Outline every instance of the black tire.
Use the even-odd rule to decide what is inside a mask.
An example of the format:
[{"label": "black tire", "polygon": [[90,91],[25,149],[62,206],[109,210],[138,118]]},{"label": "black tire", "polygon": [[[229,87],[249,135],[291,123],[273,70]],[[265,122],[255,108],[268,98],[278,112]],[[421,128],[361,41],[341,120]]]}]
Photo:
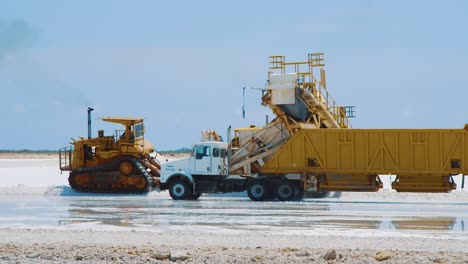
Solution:
[{"label": "black tire", "polygon": [[177,179],[173,181],[172,181],[169,187],[169,192],[171,197],[175,200],[183,200],[187,199],[191,196],[192,192],[192,189],[190,185],[186,180],[181,179]]},{"label": "black tire", "polygon": [[317,192],[307,192],[307,197],[310,198],[323,198],[329,194],[329,192],[327,191],[321,191]]},{"label": "black tire", "polygon": [[276,198],[280,201],[290,201],[294,199],[297,194],[297,185],[292,183],[288,181],[282,181],[278,183],[277,182],[275,190]]},{"label": "black tire", "polygon": [[298,183],[299,184],[295,184],[295,195],[293,200],[296,201],[302,201],[302,200],[304,197],[304,191],[302,185]]},{"label": "black tire", "polygon": [[201,195],[201,193],[196,193],[198,194],[190,194],[187,198],[187,200],[197,200]]},{"label": "black tire", "polygon": [[259,179],[255,179],[248,182],[247,187],[247,193],[250,199],[254,201],[263,201],[269,198],[271,193],[270,187],[267,181]]}]

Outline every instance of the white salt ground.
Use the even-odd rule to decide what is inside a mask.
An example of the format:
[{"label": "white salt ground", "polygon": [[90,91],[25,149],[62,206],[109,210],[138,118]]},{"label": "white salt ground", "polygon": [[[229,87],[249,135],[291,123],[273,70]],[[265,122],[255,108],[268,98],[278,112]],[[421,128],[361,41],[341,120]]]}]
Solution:
[{"label": "white salt ground", "polygon": [[[379,263],[378,253],[386,253],[390,257],[382,263],[468,263],[468,239],[463,236],[452,237],[388,235],[378,232],[371,232],[359,230],[343,232],[330,230],[321,234],[272,234],[259,232],[236,234],[179,231],[175,232],[148,232],[137,230],[115,231],[81,230],[64,227],[59,229],[25,228],[5,228],[0,226],[0,263],[67,263],[71,262],[88,263],[130,263],[167,262],[175,250],[182,252],[186,259],[177,262],[204,263],[374,263]],[[0,197],[23,196],[61,196],[60,189],[52,187],[67,185],[65,172],[62,176],[58,168],[58,158],[47,159],[0,159]],[[440,203],[468,203],[468,194],[467,190],[458,190],[448,194],[427,194],[399,193],[387,189],[389,183],[383,178],[386,189],[376,193],[348,193],[334,194],[320,201],[382,201],[421,202],[436,201]],[[326,261],[324,257],[329,250],[336,250],[335,259]],[[163,196],[168,194],[153,192],[150,196]],[[455,179],[460,189],[461,176]]]}]

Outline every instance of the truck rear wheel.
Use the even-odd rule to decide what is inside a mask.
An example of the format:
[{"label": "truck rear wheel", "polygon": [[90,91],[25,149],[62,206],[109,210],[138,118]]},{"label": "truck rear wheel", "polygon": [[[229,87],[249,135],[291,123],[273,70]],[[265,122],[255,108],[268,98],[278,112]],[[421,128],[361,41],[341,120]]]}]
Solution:
[{"label": "truck rear wheel", "polygon": [[170,185],[169,190],[170,196],[175,200],[182,200],[187,199],[191,196],[192,191],[188,182],[184,180],[180,180],[178,179],[173,181]]},{"label": "truck rear wheel", "polygon": [[329,194],[329,192],[327,191],[321,191],[317,192],[307,192],[307,197],[310,198],[323,198]]},{"label": "truck rear wheel", "polygon": [[301,184],[300,183],[299,181],[296,185],[295,183],[295,195],[293,199],[295,201],[301,201],[304,197],[304,190]]},{"label": "truck rear wheel", "polygon": [[196,193],[198,194],[190,194],[187,199],[190,200],[197,200],[201,195],[201,193]]},{"label": "truck rear wheel", "polygon": [[276,198],[281,201],[290,201],[294,199],[296,195],[297,191],[297,186],[294,184],[287,181],[282,181],[276,185]]},{"label": "truck rear wheel", "polygon": [[269,198],[270,196],[270,187],[267,181],[258,179],[254,179],[249,182],[247,186],[247,193],[250,199],[254,201],[263,201]]}]

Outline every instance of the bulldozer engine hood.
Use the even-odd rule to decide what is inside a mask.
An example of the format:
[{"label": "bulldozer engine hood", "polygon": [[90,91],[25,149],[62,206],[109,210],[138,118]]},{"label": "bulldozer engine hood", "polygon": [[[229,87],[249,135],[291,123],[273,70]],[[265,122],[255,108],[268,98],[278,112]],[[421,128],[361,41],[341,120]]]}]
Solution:
[{"label": "bulldozer engine hood", "polygon": [[135,146],[139,152],[140,152],[144,155],[146,155],[154,152],[154,147],[152,143],[149,140],[145,139],[136,139],[135,142]]}]

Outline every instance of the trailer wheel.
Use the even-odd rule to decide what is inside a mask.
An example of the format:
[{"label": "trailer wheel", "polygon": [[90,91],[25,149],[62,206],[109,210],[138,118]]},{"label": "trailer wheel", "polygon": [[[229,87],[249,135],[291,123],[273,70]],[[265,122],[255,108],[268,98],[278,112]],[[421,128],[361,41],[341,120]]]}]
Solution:
[{"label": "trailer wheel", "polygon": [[191,194],[191,190],[190,186],[187,181],[186,181],[182,179],[178,179],[173,181],[170,185],[169,190],[170,196],[175,200],[182,200],[187,199],[189,198]]},{"label": "trailer wheel", "polygon": [[247,186],[247,193],[250,199],[254,201],[262,201],[267,199],[270,195],[269,183],[264,180],[254,179],[249,182]]},{"label": "trailer wheel", "polygon": [[296,185],[291,183],[287,181],[280,181],[276,186],[276,198],[281,201],[290,201],[294,199],[298,190],[295,189],[298,189]]}]

